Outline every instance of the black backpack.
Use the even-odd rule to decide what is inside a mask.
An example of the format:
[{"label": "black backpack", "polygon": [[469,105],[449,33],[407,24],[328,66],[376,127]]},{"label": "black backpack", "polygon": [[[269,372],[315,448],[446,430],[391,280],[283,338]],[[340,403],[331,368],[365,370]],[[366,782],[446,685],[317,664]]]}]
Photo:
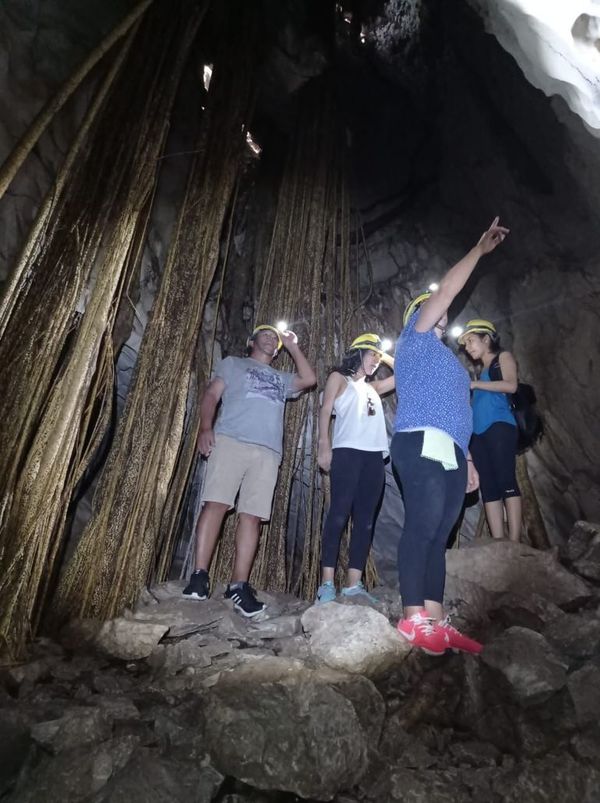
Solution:
[{"label": "black backpack", "polygon": [[[519,455],[530,448],[542,437],[544,430],[543,420],[536,409],[536,396],[534,388],[528,384],[519,382],[515,393],[507,395],[518,429],[518,445],[517,450]],[[497,355],[489,366],[489,377],[491,381],[502,381],[503,377],[501,369],[499,355]]]}]

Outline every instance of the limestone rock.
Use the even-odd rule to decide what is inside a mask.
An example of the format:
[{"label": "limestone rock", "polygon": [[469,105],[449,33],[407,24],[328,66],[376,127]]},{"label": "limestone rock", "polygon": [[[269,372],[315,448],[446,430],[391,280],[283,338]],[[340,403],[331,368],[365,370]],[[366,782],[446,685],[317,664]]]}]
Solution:
[{"label": "limestone rock", "polygon": [[0,798],[8,786],[15,778],[28,756],[31,744],[29,729],[25,720],[15,709],[0,709]]},{"label": "limestone rock", "polygon": [[489,592],[503,593],[510,592],[519,595],[534,593],[540,597],[562,608],[573,608],[592,597],[592,592],[589,586],[562,566],[552,552],[543,552],[524,545],[505,541],[498,541],[470,547],[465,549],[451,550],[447,553],[446,564],[450,583],[455,579],[463,580],[484,588]]},{"label": "limestone rock", "polygon": [[117,772],[126,765],[136,745],[136,740],[128,735],[103,743],[91,751],[88,745],[68,750],[54,757],[45,756],[23,780],[16,789],[15,798],[20,803],[38,803],[43,800],[47,803],[74,803],[93,800],[91,796],[101,790],[113,774]]},{"label": "limestone rock", "polygon": [[567,680],[567,663],[561,658],[541,635],[525,628],[513,627],[484,647],[481,657],[485,664],[500,672],[507,681],[515,697],[521,705],[528,706],[535,705],[544,701],[564,686]]},{"label": "limestone rock", "polygon": [[509,592],[495,595],[489,613],[490,618],[503,624],[505,628],[513,626],[520,626],[540,632],[553,623],[559,623],[565,619],[566,615],[556,604],[528,590],[527,593],[518,593]]},{"label": "limestone rock", "polygon": [[562,618],[550,623],[543,631],[545,638],[557,649],[562,653],[574,659],[584,659],[600,654],[600,618],[585,614],[563,614]]},{"label": "limestone rock", "polygon": [[475,767],[492,767],[497,765],[501,756],[500,751],[493,745],[486,742],[478,741],[462,741],[453,743],[450,747],[451,754],[462,764],[466,764]]},{"label": "limestone rock", "polygon": [[302,628],[299,615],[285,615],[276,618],[268,619],[258,622],[255,624],[251,623],[250,631],[252,635],[262,639],[268,639],[287,638],[295,636],[302,632]]},{"label": "limestone rock", "polygon": [[50,752],[55,754],[82,746],[97,743],[109,738],[111,730],[111,720],[100,708],[80,707],[67,710],[60,719],[40,722],[32,726],[31,733],[33,740]]},{"label": "limestone rock", "polygon": [[74,619],[67,623],[60,631],[59,635],[61,644],[67,649],[79,652],[83,649],[94,647],[95,641],[102,626],[101,622],[91,619]]},{"label": "limestone rock", "polygon": [[162,757],[155,751],[147,748],[138,748],[129,762],[119,773],[114,776],[102,791],[93,798],[93,803],[173,803],[173,801],[193,801],[197,803],[211,803],[223,782],[223,776],[211,766],[198,766]]},{"label": "limestone rock", "polygon": [[580,669],[572,673],[569,677],[567,685],[574,704],[578,725],[583,727],[598,722],[600,718],[600,668],[592,664],[587,664]]},{"label": "limestone rock", "polygon": [[[382,700],[375,688],[366,678],[352,678],[330,670],[309,670],[298,661],[273,658],[245,665],[222,675],[218,683],[209,691],[206,712],[206,737],[213,760],[221,772],[258,788],[293,792],[301,797],[331,800],[340,789],[352,787],[363,775],[367,767],[368,738],[357,711],[382,710]],[[370,731],[369,737],[377,742],[380,734]]]},{"label": "limestone rock", "polygon": [[232,649],[228,643],[219,640],[216,644],[207,644],[206,639],[192,637],[188,639],[171,644],[159,644],[148,658],[149,665],[155,670],[167,673],[176,673],[189,666],[200,668],[210,667],[214,656],[228,654]]},{"label": "limestone rock", "polygon": [[517,765],[513,771],[498,776],[492,786],[503,803],[524,803],[560,800],[560,803],[595,803],[600,797],[600,774],[597,770],[579,765],[568,753],[555,753],[532,761]]},{"label": "limestone rock", "polygon": [[207,630],[218,623],[227,614],[227,608],[219,597],[212,597],[206,600],[200,601],[183,598],[182,593],[184,584],[180,582],[170,582],[153,586],[151,590],[146,589],[133,610],[128,616],[139,621],[144,621],[169,624],[169,638],[178,638],[195,632]]},{"label": "limestone rock", "polygon": [[109,621],[103,624],[96,637],[95,644],[104,653],[123,660],[136,660],[148,657],[163,636],[168,632],[169,628],[167,624],[139,621],[121,617]]},{"label": "limestone rock", "polygon": [[333,668],[353,673],[357,673],[372,677],[382,673],[403,661],[411,650],[410,645],[401,639],[385,617],[370,607],[362,606],[344,606],[332,604],[311,607],[302,615],[302,626],[310,636],[310,651],[315,658]]},{"label": "limestone rock", "polygon": [[588,541],[586,546],[578,556],[572,561],[572,568],[583,577],[597,583],[600,582],[600,525],[583,522],[578,522],[575,527],[571,535],[570,542],[573,548],[572,538],[579,544],[587,537]]},{"label": "limestone rock", "polygon": [[390,781],[389,798],[384,798],[391,801],[427,801],[427,803],[466,803],[472,799],[466,788],[462,786],[457,772],[429,770],[412,770],[399,768],[393,770],[390,774]]},{"label": "limestone rock", "polygon": [[575,734],[571,740],[570,744],[574,756],[579,759],[588,762],[596,767],[600,766],[600,725],[596,724],[582,732]]},{"label": "limestone rock", "polygon": [[594,524],[584,521],[577,521],[573,526],[566,542],[560,550],[561,556],[567,563],[572,563],[582,557],[590,547],[594,541],[596,537],[600,535],[600,525]]}]

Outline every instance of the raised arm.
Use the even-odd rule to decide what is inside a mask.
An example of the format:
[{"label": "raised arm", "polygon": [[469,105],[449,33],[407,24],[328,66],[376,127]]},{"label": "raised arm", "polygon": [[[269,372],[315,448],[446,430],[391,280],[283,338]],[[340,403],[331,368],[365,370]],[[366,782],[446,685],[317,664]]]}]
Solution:
[{"label": "raised arm", "polygon": [[475,380],[471,382],[471,390],[477,389],[489,392],[510,393],[516,393],[518,382],[518,374],[516,361],[510,352],[505,351],[500,354],[499,359],[502,377],[502,380],[488,381]]},{"label": "raised arm", "polygon": [[313,369],[299,347],[297,336],[292,331],[280,332],[280,338],[284,347],[288,352],[294,361],[296,369],[296,375],[293,382],[293,391],[301,391],[313,387],[316,383],[316,375]]},{"label": "raised arm", "polygon": [[[381,396],[387,394],[395,389],[395,379],[393,375],[382,380],[375,380],[369,383],[372,388]],[[393,371],[394,369],[394,360],[390,355],[384,354],[382,357],[382,362]]]},{"label": "raised arm", "polygon": [[198,450],[203,456],[208,457],[215,445],[215,438],[213,428],[213,424],[217,407],[225,388],[225,382],[219,376],[210,381],[200,402],[200,426],[197,443]]},{"label": "raised arm", "polygon": [[496,217],[489,228],[481,237],[477,245],[473,248],[456,264],[447,272],[440,282],[438,289],[422,304],[414,330],[424,332],[431,330],[435,325],[447,312],[452,302],[465,285],[481,257],[493,251],[509,232],[507,228],[500,226],[498,217]]},{"label": "raised arm", "polygon": [[341,392],[346,381],[342,375],[336,372],[332,372],[327,379],[323,395],[322,402],[319,414],[318,445],[317,461],[320,468],[327,473],[330,469],[332,456],[332,450],[329,430],[332,413],[335,400]]}]

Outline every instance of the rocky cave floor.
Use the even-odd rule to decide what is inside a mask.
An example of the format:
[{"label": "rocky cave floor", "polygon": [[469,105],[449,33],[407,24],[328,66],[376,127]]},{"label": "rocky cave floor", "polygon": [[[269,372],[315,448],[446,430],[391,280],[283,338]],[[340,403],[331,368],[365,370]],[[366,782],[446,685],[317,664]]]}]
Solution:
[{"label": "rocky cave floor", "polygon": [[409,649],[391,626],[400,614],[397,593],[377,588],[378,605],[346,600],[315,608],[288,595],[260,593],[269,606],[259,621],[247,621],[234,613],[219,587],[205,603],[181,598],[182,583],[170,582],[146,591],[134,610],[101,626],[89,621],[72,622],[56,639],[38,638],[26,663],[0,668],[0,799],[8,801],[82,801],[262,803],[299,800],[370,801],[518,803],[598,803],[600,791],[600,526],[579,522],[563,549],[544,552],[506,542],[483,542],[448,552],[447,600],[458,624],[486,644],[480,657],[452,653],[437,659]]}]

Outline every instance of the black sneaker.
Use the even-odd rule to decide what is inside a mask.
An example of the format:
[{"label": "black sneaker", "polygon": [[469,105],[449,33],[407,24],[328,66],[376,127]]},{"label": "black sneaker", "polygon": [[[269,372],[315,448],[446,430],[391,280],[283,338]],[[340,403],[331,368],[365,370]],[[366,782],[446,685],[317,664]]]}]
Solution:
[{"label": "black sneaker", "polygon": [[209,595],[210,583],[208,572],[202,569],[192,573],[189,583],[183,590],[183,596],[199,600],[203,600],[207,599]]},{"label": "black sneaker", "polygon": [[252,587],[246,582],[241,582],[232,586],[229,584],[224,594],[224,598],[233,600],[235,610],[245,617],[250,618],[260,613],[266,609],[266,604],[258,601]]}]

